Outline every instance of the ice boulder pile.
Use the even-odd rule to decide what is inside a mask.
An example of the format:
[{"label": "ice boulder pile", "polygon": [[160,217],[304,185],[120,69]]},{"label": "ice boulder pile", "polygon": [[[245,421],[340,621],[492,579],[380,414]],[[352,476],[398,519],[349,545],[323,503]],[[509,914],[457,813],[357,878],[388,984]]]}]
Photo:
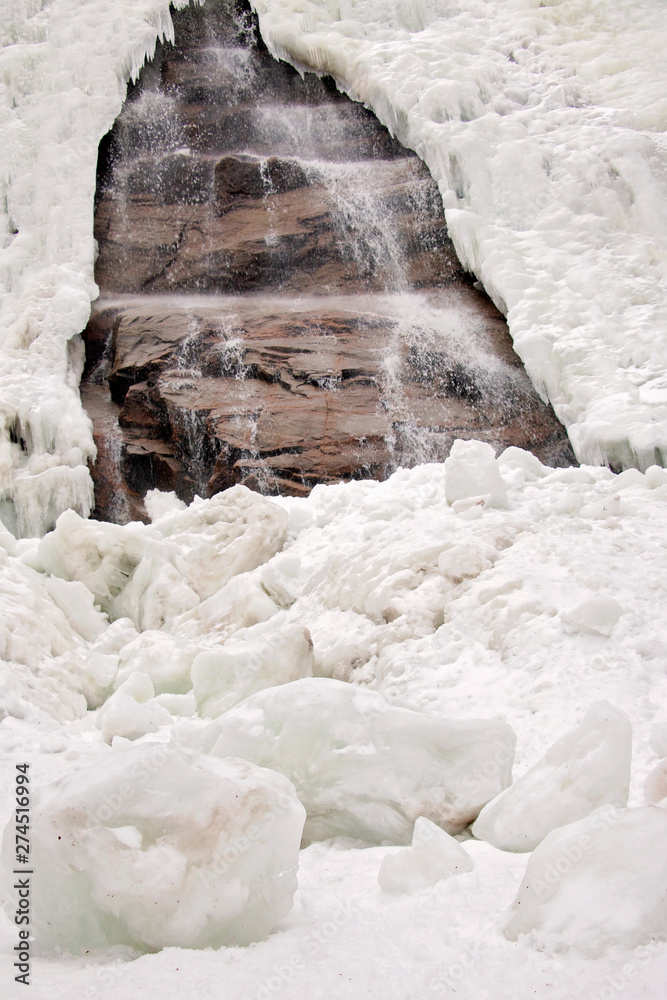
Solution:
[{"label": "ice boulder pile", "polygon": [[216,720],[201,738],[201,748],[218,757],[237,756],[285,774],[291,779],[308,814],[303,837],[308,841],[346,835],[371,842],[408,843],[417,817],[424,816],[454,835],[462,830],[477,816],[482,806],[510,783],[516,736],[504,722],[475,720],[455,721],[391,706],[380,694],[329,678],[310,678],[268,689],[249,698]]},{"label": "ice boulder pile", "polygon": [[573,949],[589,957],[598,957],[611,946],[622,945],[631,948],[667,939],[667,810],[653,807],[620,810],[604,805],[582,820],[552,831],[532,854],[519,890],[506,918],[505,935],[515,941],[520,934],[531,934],[534,943],[545,950],[558,951]]},{"label": "ice boulder pile", "polygon": [[[519,885],[521,858],[506,852],[534,851],[506,932],[548,952],[604,954],[625,941],[648,945],[659,932],[667,740],[664,659],[667,472],[663,470],[551,469],[514,447],[496,457],[478,442],[458,442],[447,463],[397,471],[387,482],[361,481],[314,489],[307,498],[265,498],[240,487],[185,507],[167,495],[150,496],[151,524],[119,527],[64,514],[45,538],[17,540],[0,531],[0,640],[4,657],[0,770],[20,754],[36,762],[32,849],[41,858],[32,893],[38,947],[74,951],[118,946],[138,951],[237,944],[295,931],[324,882],[311,880],[319,862],[345,908],[357,893],[360,936],[382,923],[368,913],[416,914],[426,897],[439,911],[434,927],[464,906],[472,925],[498,933],[501,914]],[[301,860],[299,905],[286,920]],[[2,906],[12,914],[12,887],[5,884]],[[10,823],[3,850],[9,862],[13,830]],[[604,912],[607,880],[615,915]]]},{"label": "ice boulder pile", "polygon": [[[289,782],[282,776],[240,760],[222,760],[169,746],[148,743],[111,751],[93,765],[65,777],[47,788],[33,805],[32,851],[39,860],[39,887],[34,896],[32,931],[40,948],[60,948],[76,953],[116,943],[147,952],[170,946],[197,948],[242,945],[263,939],[292,906],[304,812]],[[2,847],[5,873],[12,871],[13,828],[7,828]],[[13,894],[8,884],[3,893],[8,902]]]}]

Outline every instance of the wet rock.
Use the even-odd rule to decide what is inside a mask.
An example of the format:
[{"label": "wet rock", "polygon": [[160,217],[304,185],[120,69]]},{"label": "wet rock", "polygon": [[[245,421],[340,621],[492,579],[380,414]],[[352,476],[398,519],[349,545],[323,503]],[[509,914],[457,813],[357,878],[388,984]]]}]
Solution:
[{"label": "wet rock", "polygon": [[[342,96],[329,81],[305,77],[271,58],[257,39],[247,15],[230,13],[227,4],[209,4],[176,13],[176,47],[163,46],[131,91],[123,112],[100,148],[95,234],[100,248],[95,277],[102,290],[86,332],[88,392],[100,456],[95,471],[98,517],[144,516],[140,498],[147,489],[173,490],[185,501],[241,482],[263,492],[305,494],[313,485],[362,476],[386,477],[398,466],[445,459],[455,438],[477,437],[499,448],[509,444],[530,448],[545,462],[568,465],[573,459],[564,431],[536,394],[514,354],[504,320],[461,268],[449,239],[438,189],[420,159],[401,147],[366,109]],[[107,385],[112,402],[101,403]]]}]

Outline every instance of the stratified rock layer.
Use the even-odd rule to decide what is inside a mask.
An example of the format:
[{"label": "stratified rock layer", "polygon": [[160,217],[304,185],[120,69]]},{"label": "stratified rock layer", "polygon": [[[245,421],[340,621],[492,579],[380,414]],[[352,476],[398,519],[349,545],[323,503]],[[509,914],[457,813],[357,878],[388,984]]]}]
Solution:
[{"label": "stratified rock layer", "polygon": [[535,393],[512,350],[504,319],[464,274],[448,238],[438,190],[420,159],[399,146],[366,109],[342,97],[327,81],[299,75],[260,49],[247,18],[210,4],[176,14],[176,46],[162,49],[142,77],[101,149],[95,233],[100,247],[96,276],[102,292],[85,334],[88,360],[83,397],[94,421],[100,455],[96,469],[97,516],[120,520],[144,515],[140,497],[151,487],[173,490],[186,501],[240,482],[265,492],[306,493],[315,484],[368,475],[383,478],[398,466],[445,458],[455,437],[479,437],[497,448],[515,443],[554,465],[573,461],[565,432]]}]

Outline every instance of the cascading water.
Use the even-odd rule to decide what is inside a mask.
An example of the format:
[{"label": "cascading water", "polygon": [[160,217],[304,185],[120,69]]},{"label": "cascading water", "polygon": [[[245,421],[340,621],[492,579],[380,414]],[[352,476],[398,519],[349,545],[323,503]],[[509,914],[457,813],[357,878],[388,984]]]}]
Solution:
[{"label": "cascading water", "polygon": [[[100,250],[96,275],[102,294],[86,332],[89,380],[99,379],[101,354],[122,437],[120,468],[132,516],[142,516],[141,497],[147,488],[174,489],[185,501],[241,481],[264,492],[306,493],[316,483],[368,475],[384,477],[400,466],[445,458],[455,437],[481,437],[498,448],[511,443],[526,447],[554,465],[573,461],[566,434],[534,392],[512,349],[502,318],[462,270],[448,239],[438,190],[420,160],[397,144],[367,110],[341,96],[329,82],[299,75],[261,50],[249,15],[229,2],[182,10],[175,16],[176,46],[162,48],[130,92],[126,107],[100,149],[96,230]],[[98,498],[98,516],[116,517],[101,506]]]}]

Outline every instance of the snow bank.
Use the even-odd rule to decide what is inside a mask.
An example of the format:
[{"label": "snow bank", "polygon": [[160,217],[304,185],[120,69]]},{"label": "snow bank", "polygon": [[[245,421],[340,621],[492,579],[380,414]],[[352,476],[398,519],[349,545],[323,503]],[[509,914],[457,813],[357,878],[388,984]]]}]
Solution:
[{"label": "snow bank", "polygon": [[586,818],[549,834],[531,856],[520,889],[507,915],[505,934],[512,941],[522,934],[531,933],[533,942],[543,950],[556,951],[571,948],[591,958],[598,957],[610,946],[619,945],[631,948],[667,939],[667,811],[657,807],[646,807],[624,811],[603,806]]},{"label": "snow bank", "polygon": [[458,833],[476,817],[483,804],[509,784],[516,738],[507,723],[477,720],[453,721],[390,706],[380,694],[327,678],[309,678],[260,692],[220,717],[201,737],[199,745],[218,757],[236,756],[285,773],[293,783],[308,815],[303,835],[308,841],[337,836],[349,836],[372,842],[407,843],[419,815],[431,820],[451,833]]},{"label": "snow bank", "polygon": [[667,313],[664,306],[667,277],[667,97],[667,25],[660,0],[603,0],[592,6],[585,0],[548,4],[535,0],[424,0],[420,2],[365,0],[251,0],[259,15],[262,34],[272,52],[304,68],[332,74],[345,91],[371,108],[399,139],[422,157],[441,187],[449,230],[462,261],[475,272],[508,320],[515,346],[536,386],[548,397],[567,428],[579,461],[645,468],[667,459]]},{"label": "snow bank", "polygon": [[550,831],[580,819],[602,805],[627,806],[630,780],[632,741],[631,727],[627,715],[603,700],[590,708],[579,726],[567,733],[551,746],[543,758],[514,784],[485,806],[472,828],[474,835],[503,850],[516,851],[532,851]]},{"label": "snow bank", "polygon": [[[69,506],[86,517],[93,504],[93,489],[85,462],[95,454],[90,422],[79,401],[78,384],[83,364],[83,346],[79,335],[87,323],[91,300],[95,298],[93,216],[98,143],[122,108],[128,78],[137,74],[159,37],[174,38],[167,0],[64,0],[47,3],[18,0],[4,7],[0,31],[0,221],[0,517],[19,536],[39,535],[52,526],[59,514]],[[183,7],[188,0],[175,0],[175,7]]]},{"label": "snow bank", "polygon": [[[221,761],[167,745],[149,744],[111,751],[88,769],[81,769],[43,790],[32,807],[31,848],[39,859],[39,875],[33,887],[31,928],[39,948],[59,947],[78,953],[118,943],[149,951],[168,946],[198,948],[245,944],[263,939],[292,906],[304,812],[289,782],[282,776],[238,760]],[[11,898],[15,827],[9,823],[3,839],[4,896]]]}]

